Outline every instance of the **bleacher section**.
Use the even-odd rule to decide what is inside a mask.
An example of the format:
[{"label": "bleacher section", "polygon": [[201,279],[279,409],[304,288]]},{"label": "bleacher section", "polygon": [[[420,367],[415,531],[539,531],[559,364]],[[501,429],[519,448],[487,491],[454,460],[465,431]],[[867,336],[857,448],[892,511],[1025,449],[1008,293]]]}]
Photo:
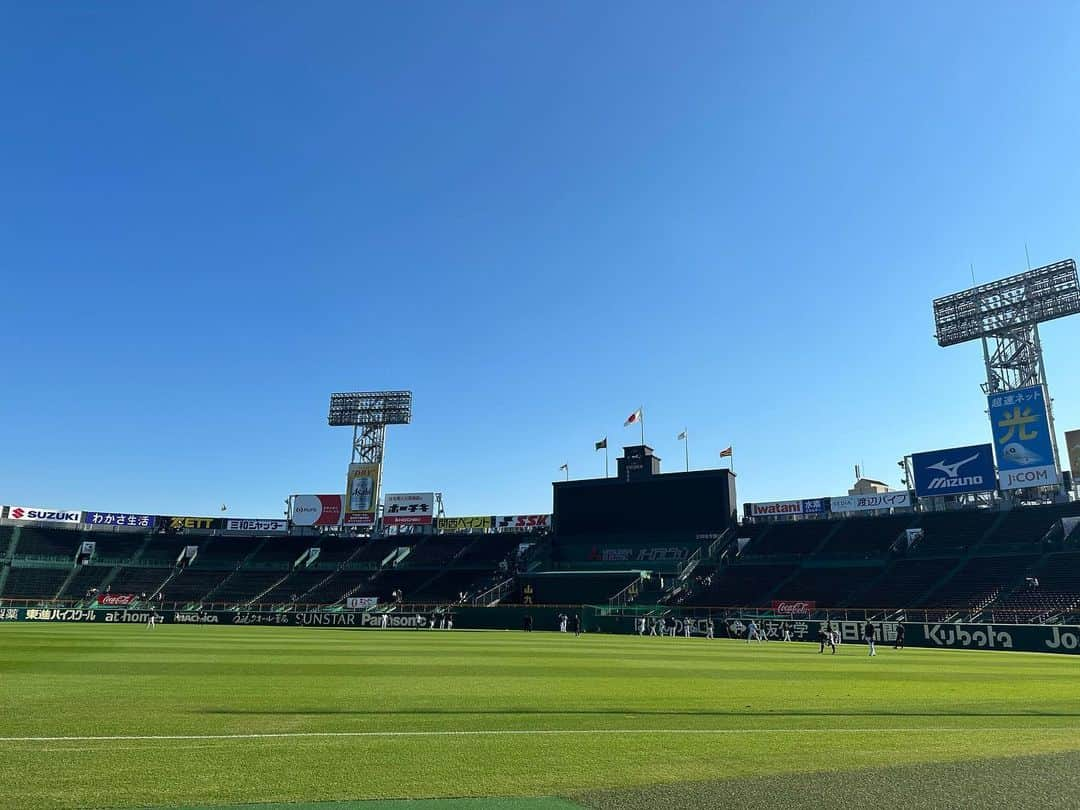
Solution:
[{"label": "bleacher section", "polygon": [[[0,526],[0,565],[5,566],[0,599],[46,601],[56,598],[83,599],[89,589],[110,586],[113,593],[152,594],[161,586],[164,601],[181,603],[338,604],[348,596],[374,596],[386,602],[400,589],[407,603],[449,604],[511,579],[500,601],[539,604],[604,604],[647,571],[650,578],[641,598],[690,606],[767,608],[772,600],[806,600],[826,609],[932,610],[947,615],[980,613],[997,621],[1046,619],[1080,611],[1080,548],[1055,525],[1062,517],[1080,515],[1080,502],[1000,510],[976,509],[840,519],[743,524],[717,544],[685,534],[652,531],[571,537],[500,534],[405,534],[369,539],[326,535],[254,537],[189,533],[178,535]],[[93,539],[98,547],[90,565],[75,569],[75,552],[83,539]],[[198,555],[189,568],[176,569],[176,559],[186,545],[198,546]],[[312,546],[322,550],[314,565],[293,569],[296,560]],[[922,539],[910,548],[900,540],[911,527],[923,530]],[[535,544],[523,562],[517,550],[521,543]],[[733,538],[749,539],[739,554]],[[1025,581],[1037,577],[1038,588]]]},{"label": "bleacher section", "polygon": [[561,571],[531,574],[518,577],[519,591],[516,601],[523,604],[606,604],[609,599],[639,578],[638,572],[618,571],[596,572],[566,572]]}]

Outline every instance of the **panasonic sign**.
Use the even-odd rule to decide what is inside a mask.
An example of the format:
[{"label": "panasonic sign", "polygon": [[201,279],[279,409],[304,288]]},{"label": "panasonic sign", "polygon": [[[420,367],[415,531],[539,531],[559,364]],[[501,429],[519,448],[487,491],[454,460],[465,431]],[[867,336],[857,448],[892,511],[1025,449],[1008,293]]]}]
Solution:
[{"label": "panasonic sign", "polygon": [[994,490],[996,483],[992,446],[984,444],[913,454],[911,458],[914,473],[916,494],[921,497],[953,495]]}]

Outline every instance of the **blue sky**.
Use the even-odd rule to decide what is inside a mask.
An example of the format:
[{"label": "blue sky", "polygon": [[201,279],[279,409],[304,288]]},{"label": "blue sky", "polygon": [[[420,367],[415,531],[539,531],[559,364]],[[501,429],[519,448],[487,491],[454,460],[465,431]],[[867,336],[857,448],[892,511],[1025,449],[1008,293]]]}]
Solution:
[{"label": "blue sky", "polygon": [[[903,453],[988,440],[979,346],[936,347],[930,300],[979,282],[1025,270],[1025,242],[1034,265],[1080,254],[1079,71],[1080,7],[1073,3],[993,4],[601,3],[0,3],[0,275],[6,300],[0,326],[7,370],[0,400],[0,503],[191,514],[277,515],[287,494],[342,490],[351,437],[325,425],[330,392],[404,387],[415,392],[414,424],[390,430],[384,486],[388,491],[441,490],[451,515],[549,511],[550,484],[566,461],[574,478],[602,471],[593,441],[608,434],[613,448],[638,441],[622,419],[644,404],[648,439],[671,471],[683,467],[678,431],[690,428],[692,467],[716,466],[718,449],[734,443],[740,501],[846,493],[854,464],[895,484]],[[1048,324],[1042,332],[1059,431],[1080,426],[1080,317]]]}]

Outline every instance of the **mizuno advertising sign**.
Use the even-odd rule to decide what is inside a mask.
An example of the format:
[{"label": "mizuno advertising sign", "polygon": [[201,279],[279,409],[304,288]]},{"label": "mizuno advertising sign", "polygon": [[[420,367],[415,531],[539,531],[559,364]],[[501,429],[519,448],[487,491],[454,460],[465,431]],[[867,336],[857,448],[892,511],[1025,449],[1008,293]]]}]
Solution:
[{"label": "mizuno advertising sign", "polygon": [[996,479],[991,444],[984,444],[918,453],[912,455],[916,494],[920,497],[940,496],[987,491],[996,489]]}]

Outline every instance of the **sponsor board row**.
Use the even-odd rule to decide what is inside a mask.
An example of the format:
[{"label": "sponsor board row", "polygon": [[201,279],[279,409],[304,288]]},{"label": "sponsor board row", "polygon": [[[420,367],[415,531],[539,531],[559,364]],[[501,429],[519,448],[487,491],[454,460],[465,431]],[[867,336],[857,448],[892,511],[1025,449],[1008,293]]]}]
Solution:
[{"label": "sponsor board row", "polygon": [[[126,610],[59,608],[0,608],[0,622],[22,621],[71,623],[128,624],[147,623],[153,614],[164,624],[320,627],[377,629],[384,627],[396,629],[431,629],[442,626],[443,614],[355,612],[306,612],[284,613],[242,612],[154,611],[135,608]],[[904,622],[905,646],[950,649],[972,649],[1080,654],[1080,626],[929,623]],[[860,621],[820,621],[794,618],[787,619],[754,619],[767,638],[780,640],[786,626],[795,641],[816,642],[823,624],[840,633],[843,643],[861,643],[864,622]],[[527,611],[494,608],[463,608],[455,612],[455,626],[518,629]],[[744,639],[749,619],[729,619],[713,622],[717,635]],[[892,645],[896,641],[901,622],[874,622],[879,644]],[[639,632],[632,617],[614,617],[604,622],[605,632]],[[704,635],[709,619],[700,617],[675,617],[678,628],[689,622],[693,635]]]},{"label": "sponsor board row", "polygon": [[93,511],[61,510],[17,505],[0,508],[0,516],[17,523],[54,523],[72,526],[111,527],[164,531],[201,530],[232,531],[253,534],[282,534],[288,530],[288,522],[284,519],[219,518],[188,516],[170,516]]},{"label": "sponsor board row", "polygon": [[441,623],[442,615],[414,613],[341,612],[336,613],[312,611],[289,613],[184,611],[142,609],[138,608],[119,610],[84,608],[0,608],[0,621],[28,621],[33,622],[146,624],[153,617],[163,624],[239,625],[244,626],[258,625],[275,626],[358,628],[427,629]]},{"label": "sponsor board row", "polygon": [[[1019,625],[889,622],[874,622],[878,644],[891,645],[897,641],[898,628],[902,625],[904,629],[904,646],[956,649],[1014,650],[1018,651],[1080,654],[1080,627],[1057,625]],[[786,626],[794,640],[816,642],[821,628],[825,626],[840,633],[842,641],[846,643],[862,643],[863,621],[830,621],[783,619],[754,619],[758,626],[769,639],[781,639]],[[725,629],[729,637],[745,638],[748,619],[725,620]]]},{"label": "sponsor board row", "polygon": [[835,513],[859,512],[912,507],[911,492],[903,491],[867,495],[841,496],[823,498],[752,503],[746,505],[746,517],[802,516]]}]

